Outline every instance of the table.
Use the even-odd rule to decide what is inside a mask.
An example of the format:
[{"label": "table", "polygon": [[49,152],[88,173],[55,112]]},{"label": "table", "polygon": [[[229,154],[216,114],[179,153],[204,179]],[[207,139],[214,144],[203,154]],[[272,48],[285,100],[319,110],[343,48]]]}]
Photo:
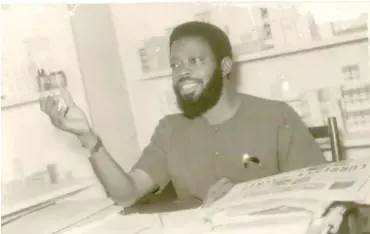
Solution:
[{"label": "table", "polygon": [[[109,199],[91,200],[81,201],[63,201],[58,204],[36,212],[18,220],[13,223],[2,227],[2,233],[7,234],[21,234],[25,233],[32,234],[47,233],[60,234],[81,234],[88,230],[87,234],[94,234],[103,233],[107,234],[124,233],[133,233],[133,227],[128,227],[128,225],[140,225],[154,223],[153,231],[149,229],[147,233],[163,233],[163,225],[167,225],[165,233],[173,233],[179,225],[184,233],[189,233],[189,229],[193,230],[196,229],[199,234],[208,233],[200,231],[206,226],[202,226],[201,220],[196,217],[198,209],[197,208],[202,204],[197,200],[185,202],[179,202],[175,201],[144,204],[137,205],[123,210],[122,207],[117,206]],[[248,227],[248,232],[262,234],[271,232],[278,227],[280,231],[284,233],[305,234],[302,227],[307,227],[309,220],[299,220],[296,222],[283,227],[270,225],[266,226],[261,230],[256,227]],[[340,233],[349,234],[346,224]],[[173,223],[169,228],[168,223]],[[158,223],[158,216],[161,220]],[[230,233],[229,229],[226,233]],[[132,228],[128,230],[124,229]]]}]

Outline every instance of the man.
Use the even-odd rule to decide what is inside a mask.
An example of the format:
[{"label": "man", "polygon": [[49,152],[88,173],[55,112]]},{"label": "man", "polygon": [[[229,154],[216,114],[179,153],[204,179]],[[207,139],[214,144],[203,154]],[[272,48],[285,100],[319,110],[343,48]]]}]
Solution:
[{"label": "man", "polygon": [[[306,127],[294,110],[285,103],[238,93],[231,73],[233,64],[231,46],[227,35],[220,29],[210,24],[198,22],[189,22],[176,27],[170,37],[170,62],[172,70],[173,84],[181,114],[167,116],[160,120],[149,145],[145,148],[139,160],[130,172],[124,172],[107,152],[98,136],[89,126],[83,112],[76,106],[66,90],[62,90],[62,96],[66,100],[67,106],[58,109],[59,100],[51,97],[41,101],[41,109],[50,116],[51,122],[58,128],[76,135],[82,143],[91,153],[90,161],[94,170],[111,198],[121,205],[130,206],[140,198],[156,190],[161,191],[171,180],[180,199],[195,199],[211,201],[232,187],[234,183],[245,181],[326,162],[321,151]],[[252,158],[259,163],[249,162]]]}]

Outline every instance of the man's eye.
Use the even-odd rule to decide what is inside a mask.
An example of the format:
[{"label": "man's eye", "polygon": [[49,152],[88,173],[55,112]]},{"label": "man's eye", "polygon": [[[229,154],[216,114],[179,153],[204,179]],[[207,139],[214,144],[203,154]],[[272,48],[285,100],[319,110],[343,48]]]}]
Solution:
[{"label": "man's eye", "polygon": [[199,58],[197,57],[193,58],[191,58],[190,61],[191,64],[199,64],[203,61]]},{"label": "man's eye", "polygon": [[170,65],[172,69],[174,69],[178,67],[180,65],[176,64],[172,64]]}]

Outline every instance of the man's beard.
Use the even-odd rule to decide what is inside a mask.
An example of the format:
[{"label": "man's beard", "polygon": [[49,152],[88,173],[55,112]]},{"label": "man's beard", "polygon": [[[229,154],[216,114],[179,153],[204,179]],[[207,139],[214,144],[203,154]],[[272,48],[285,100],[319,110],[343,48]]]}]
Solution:
[{"label": "man's beard", "polygon": [[216,68],[216,69],[211,79],[205,88],[201,92],[200,97],[188,98],[184,98],[181,93],[180,88],[175,83],[174,89],[177,99],[177,103],[178,107],[182,110],[183,115],[190,119],[193,119],[202,115],[216,105],[220,98],[222,92],[223,82],[222,71]]}]

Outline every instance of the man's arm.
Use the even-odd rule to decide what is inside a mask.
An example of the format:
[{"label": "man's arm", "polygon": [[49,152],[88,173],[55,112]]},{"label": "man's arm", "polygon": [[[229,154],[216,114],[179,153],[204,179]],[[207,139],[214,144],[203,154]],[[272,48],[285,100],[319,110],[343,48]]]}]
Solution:
[{"label": "man's arm", "polygon": [[[114,160],[103,146],[95,154],[90,157],[92,168],[106,190],[108,195],[119,205],[130,206],[134,204],[142,197],[160,187],[165,187],[169,180],[166,157],[167,142],[170,137],[168,128],[165,120],[163,118],[159,123],[155,130],[150,143],[144,150],[139,160],[130,172],[126,173]],[[85,144],[89,146],[89,142],[96,142],[97,137],[92,134],[84,139]]]},{"label": "man's arm", "polygon": [[327,162],[319,146],[298,114],[294,110],[292,107],[285,103],[281,103],[281,107],[284,121],[283,126],[280,126],[278,132],[278,151],[279,167],[281,172],[293,170],[320,164],[327,163]]},{"label": "man's arm", "polygon": [[124,206],[130,206],[134,204],[137,200],[151,189],[154,185],[154,183],[150,177],[144,172],[140,171],[133,173],[126,173],[115,161],[103,146],[100,150],[90,157],[90,162],[95,173],[105,189],[109,197],[113,199],[117,204]]}]

